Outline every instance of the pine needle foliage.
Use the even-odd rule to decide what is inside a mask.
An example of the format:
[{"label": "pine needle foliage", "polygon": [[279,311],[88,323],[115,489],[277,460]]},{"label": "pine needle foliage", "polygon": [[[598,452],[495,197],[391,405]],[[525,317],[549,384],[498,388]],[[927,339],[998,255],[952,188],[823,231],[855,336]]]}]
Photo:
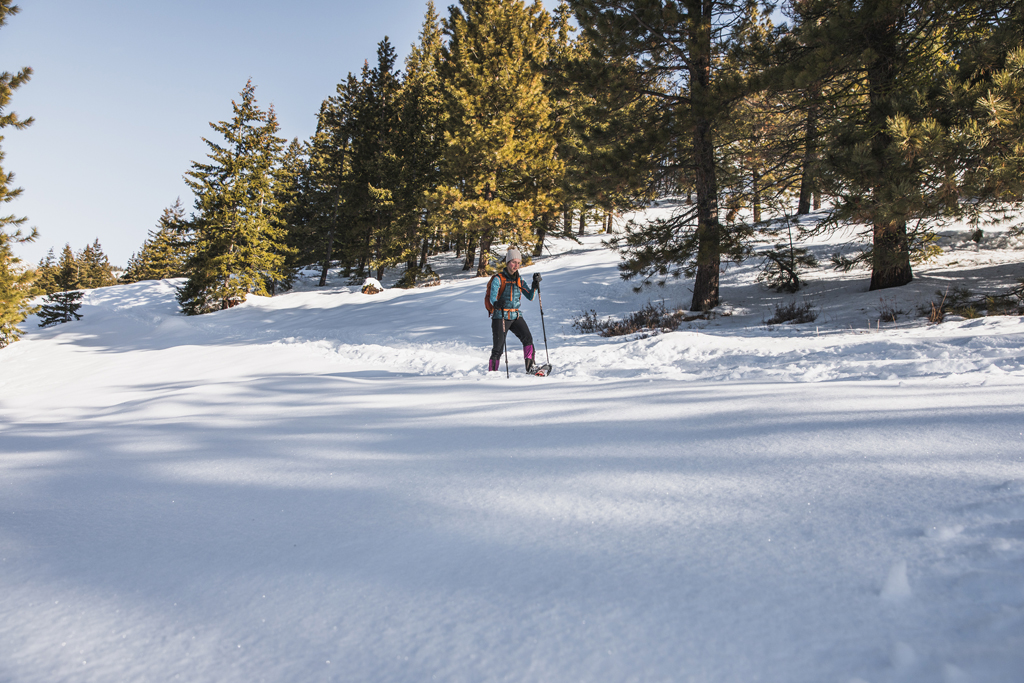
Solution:
[{"label": "pine needle foliage", "polygon": [[277,198],[274,192],[274,169],[285,141],[276,135],[279,129],[273,106],[265,113],[257,107],[254,86],[250,80],[241,92],[240,101],[232,101],[233,118],[209,125],[224,138],[224,145],[202,138],[210,150],[208,163],[194,162],[185,179],[195,194],[195,213],[189,225],[190,255],[184,267],[189,277],[176,296],[183,311],[190,316],[224,309],[245,301],[247,294],[269,295],[274,282],[285,279],[285,232],[279,223]]},{"label": "pine needle foliage", "polygon": [[65,245],[53,277],[57,290],[44,297],[43,302],[38,314],[40,320],[39,327],[45,327],[77,320],[83,317],[78,313],[83,296],[82,292],[77,290],[76,284],[81,278],[81,262],[72,251],[70,245]]},{"label": "pine needle foliage", "polygon": [[[14,255],[13,245],[35,240],[38,232],[33,228],[27,235],[20,230],[27,218],[3,214],[0,218],[0,349],[21,338],[18,325],[36,308],[29,302],[36,292],[33,286],[35,275],[34,271],[22,265],[21,259]],[[6,72],[0,73],[0,129],[8,128],[23,129],[33,122],[33,118],[23,119],[9,109],[13,91],[31,79],[32,69],[27,67],[15,73]],[[13,186],[14,174],[6,171],[0,166],[0,204],[6,204],[17,198],[22,190]],[[19,13],[19,7],[13,4],[13,0],[0,0],[0,27],[5,26],[9,17]],[[4,153],[0,149],[0,165],[4,158]]]},{"label": "pine needle foliage", "polygon": [[34,272],[21,266],[21,261],[13,254],[12,245],[17,238],[0,230],[0,349],[20,339],[20,330],[18,326],[26,317],[38,309],[30,301],[37,290],[33,287]]},{"label": "pine needle foliage", "polygon": [[435,206],[444,211],[448,222],[481,250],[476,272],[480,277],[488,272],[491,245],[497,241],[526,246],[534,244],[535,218],[555,209],[554,189],[562,175],[564,163],[556,152],[560,122],[555,119],[542,72],[547,65],[552,26],[550,17],[539,2],[528,7],[520,0],[466,0],[451,6],[443,28],[448,40],[443,50],[442,75],[449,118],[445,135],[444,182],[436,191]]},{"label": "pine needle foliage", "polygon": [[183,277],[185,276],[186,246],[183,236],[187,229],[187,221],[180,197],[173,205],[163,210],[155,229],[150,231],[140,250],[131,256],[120,281],[125,283]]},{"label": "pine needle foliage", "polygon": [[[614,242],[624,255],[621,271],[624,279],[641,278],[643,284],[686,274],[695,277],[691,310],[707,310],[719,305],[719,277],[722,258],[741,258],[751,233],[745,223],[724,224],[720,217],[721,191],[719,160],[730,151],[722,130],[739,101],[752,91],[752,72],[722,66],[726,56],[744,49],[757,36],[750,30],[759,20],[756,1],[748,0],[571,0],[578,19],[606,64],[621,64],[621,77],[609,84],[655,100],[642,126],[652,132],[648,140],[659,176],[669,183],[692,186],[697,199],[666,219],[628,225],[626,235]],[[603,73],[615,74],[615,68],[604,67]]]},{"label": "pine needle foliage", "polygon": [[[71,289],[92,289],[117,284],[119,280],[98,239],[77,252],[72,252],[70,245],[66,244],[60,261],[55,260],[53,250],[49,250],[46,257],[40,261],[36,269],[37,276],[36,285],[41,293],[50,294]],[[67,261],[70,275],[62,276],[61,272],[65,262],[64,252],[71,255]]]},{"label": "pine needle foliage", "polygon": [[[935,253],[932,225],[939,219],[962,216],[976,198],[964,193],[980,191],[972,179],[993,178],[983,162],[994,158],[976,151],[986,147],[978,120],[981,87],[971,94],[969,85],[959,89],[943,84],[974,84],[989,77],[969,63],[977,45],[988,43],[1021,10],[1019,1],[961,0],[802,0],[789,6],[796,25],[790,38],[782,43],[788,51],[792,87],[826,95],[835,117],[823,123],[819,181],[825,192],[836,198],[834,212],[822,227],[837,227],[851,221],[867,225],[872,247],[861,256],[871,264],[871,290],[900,286],[913,280],[912,264]],[[1020,45],[1019,33],[1009,43]],[[993,60],[981,59],[991,68]]]}]

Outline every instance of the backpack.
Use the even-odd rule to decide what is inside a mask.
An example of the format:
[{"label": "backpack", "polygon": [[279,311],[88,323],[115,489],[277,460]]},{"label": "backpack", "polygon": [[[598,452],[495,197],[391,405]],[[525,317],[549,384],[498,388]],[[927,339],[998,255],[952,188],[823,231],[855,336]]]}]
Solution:
[{"label": "backpack", "polygon": [[494,278],[500,278],[501,284],[497,298],[497,302],[501,303],[508,281],[502,273],[499,273],[492,276],[488,281],[484,296],[485,307],[489,315],[493,314],[494,306],[489,300],[489,294]]}]

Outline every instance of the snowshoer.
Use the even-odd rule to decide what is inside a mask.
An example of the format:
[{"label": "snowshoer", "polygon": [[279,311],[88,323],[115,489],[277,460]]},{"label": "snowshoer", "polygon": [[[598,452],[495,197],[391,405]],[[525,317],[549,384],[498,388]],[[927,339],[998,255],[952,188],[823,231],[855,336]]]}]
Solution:
[{"label": "snowshoer", "polygon": [[488,308],[491,312],[493,345],[488,368],[489,372],[499,370],[502,352],[505,346],[507,333],[511,331],[522,342],[526,372],[533,372],[535,368],[534,348],[532,335],[519,309],[522,295],[532,301],[542,276],[538,273],[533,274],[533,286],[526,286],[518,271],[522,261],[521,252],[515,247],[508,249],[505,258],[505,267],[502,272],[492,277],[489,282],[487,296]]}]

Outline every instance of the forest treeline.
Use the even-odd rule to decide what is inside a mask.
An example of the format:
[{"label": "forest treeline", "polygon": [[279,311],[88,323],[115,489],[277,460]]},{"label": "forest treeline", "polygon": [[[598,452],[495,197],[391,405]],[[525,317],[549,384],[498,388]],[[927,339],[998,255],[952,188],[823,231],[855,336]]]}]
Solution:
[{"label": "forest treeline", "polygon": [[[718,306],[722,261],[761,256],[767,284],[792,291],[800,287],[800,270],[814,259],[797,245],[809,233],[854,223],[865,229],[864,251],[834,256],[837,267],[870,266],[873,290],[903,285],[913,278],[913,264],[933,253],[937,221],[954,218],[978,221],[1000,209],[1019,210],[1024,190],[1024,0],[790,0],[777,7],[745,0],[564,0],[552,11],[517,0],[461,0],[442,16],[428,3],[418,40],[401,66],[386,36],[358,73],[349,73],[320,107],[316,132],[309,140],[283,140],[272,107],[261,109],[250,81],[232,103],[231,118],[213,124],[207,159],[192,164],[185,177],[197,199],[188,217],[179,203],[167,209],[122,276],[126,281],[175,275],[187,278],[178,299],[186,314],[220,310],[255,294],[269,294],[288,288],[299,268],[317,265],[322,286],[332,266],[358,279],[401,268],[401,285],[412,286],[430,276],[429,256],[455,250],[467,269],[484,276],[495,267],[494,245],[512,244],[538,256],[550,236],[575,236],[580,224],[648,205],[654,199],[672,197],[678,209],[668,218],[629,226],[609,239],[622,253],[621,273],[641,284],[682,276],[693,278],[693,311]],[[813,221],[796,220],[821,206]]]}]

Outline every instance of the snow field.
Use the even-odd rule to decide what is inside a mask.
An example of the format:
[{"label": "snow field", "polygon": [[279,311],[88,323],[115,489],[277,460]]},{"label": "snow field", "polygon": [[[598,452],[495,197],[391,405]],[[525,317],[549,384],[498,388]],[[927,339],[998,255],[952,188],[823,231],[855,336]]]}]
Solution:
[{"label": "snow field", "polygon": [[[441,287],[362,296],[357,286],[311,287],[195,319],[176,315],[172,282],[151,282],[88,292],[82,321],[31,333],[0,353],[0,681],[808,681],[1015,681],[1024,669],[1024,325],[1021,318],[988,318],[929,326],[911,318],[873,330],[854,322],[878,297],[859,282],[823,273],[804,291],[826,315],[818,325],[762,327],[765,304],[745,266],[731,268],[722,285],[733,314],[646,339],[605,339],[572,331],[571,316],[592,307],[609,316],[636,309],[650,298],[618,280],[614,258],[590,237],[580,246],[560,245],[531,269],[542,270],[545,317],[554,375],[546,379],[484,372],[490,339],[479,282],[448,273]],[[993,264],[965,265],[992,287],[1021,271],[996,249]],[[936,279],[926,273],[899,297],[931,296]],[[524,306],[541,359],[544,353],[536,301]],[[654,291],[674,304],[688,301],[684,282]],[[521,367],[521,352],[509,346],[513,372]]]}]

